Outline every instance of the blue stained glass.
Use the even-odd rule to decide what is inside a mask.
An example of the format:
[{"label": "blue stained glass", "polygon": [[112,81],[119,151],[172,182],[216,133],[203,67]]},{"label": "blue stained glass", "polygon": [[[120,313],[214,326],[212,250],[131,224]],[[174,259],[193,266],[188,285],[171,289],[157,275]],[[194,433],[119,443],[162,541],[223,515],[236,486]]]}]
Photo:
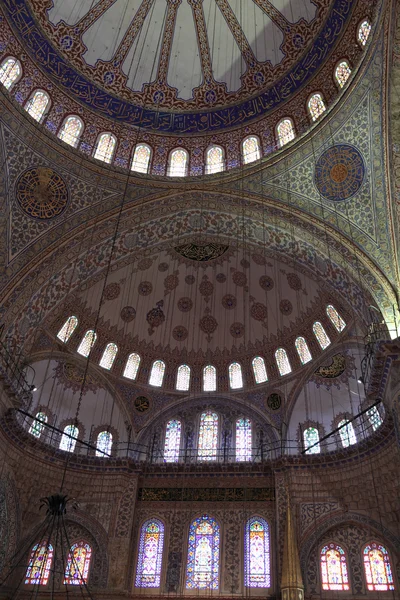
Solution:
[{"label": "blue stained glass", "polygon": [[136,579],[135,583],[136,587],[148,587],[153,588],[160,587],[164,536],[164,525],[159,519],[152,519],[147,521],[142,525],[140,538]]},{"label": "blue stained glass", "polygon": [[186,589],[219,589],[219,584],[220,537],[220,529],[218,523],[211,517],[206,514],[193,521],[190,527],[189,534],[186,585]]},{"label": "blue stained glass", "polygon": [[270,570],[270,552],[269,529],[268,523],[263,519],[259,517],[252,517],[246,522],[245,539],[245,583],[246,587],[270,587],[271,583]]},{"label": "blue stained glass", "polygon": [[166,428],[165,444],[164,449],[164,462],[178,462],[179,458],[180,443],[181,437],[181,423],[178,419],[173,419],[168,422]]}]

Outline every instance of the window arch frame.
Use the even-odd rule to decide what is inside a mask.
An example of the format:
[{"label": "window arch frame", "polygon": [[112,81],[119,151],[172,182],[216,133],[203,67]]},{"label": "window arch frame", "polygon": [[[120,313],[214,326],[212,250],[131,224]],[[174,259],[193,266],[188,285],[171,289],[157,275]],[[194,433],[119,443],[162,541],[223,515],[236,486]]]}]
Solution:
[{"label": "window arch frame", "polygon": [[[65,585],[87,585],[89,579],[91,563],[92,563],[93,549],[89,543],[82,539],[78,541],[73,543],[69,549],[67,559],[67,561],[64,572],[63,583]],[[78,569],[80,576],[77,580],[71,580],[71,566],[73,559],[71,555],[74,550],[80,546],[87,546],[86,550],[90,549],[85,556],[84,566],[82,572]],[[66,580],[69,578],[69,581]]]},{"label": "window arch frame", "polygon": [[[187,545],[184,590],[220,590],[221,562],[221,528],[217,519],[207,513],[205,513],[192,519],[189,525],[187,538],[188,542]],[[196,532],[197,527],[206,521],[213,524],[212,540],[213,540],[211,551],[212,560],[211,565],[211,577],[209,585],[199,585],[193,584],[195,573],[195,566]]]},{"label": "window arch frame", "polygon": [[[149,174],[151,171],[152,162],[153,158],[153,148],[146,142],[140,142],[136,143],[133,149],[130,167],[130,170],[136,173]],[[133,167],[135,160],[135,156],[136,150],[141,146],[142,146],[146,147],[149,151],[149,156],[147,164],[146,170],[144,170],[134,169]]]},{"label": "window arch frame", "polygon": [[[276,139],[278,146],[280,149],[287,145],[288,144],[296,138],[296,130],[294,122],[292,118],[292,117],[287,116],[279,120],[275,127],[275,133]],[[292,129],[293,137],[287,141],[285,142],[281,142],[281,136],[280,138],[279,128],[285,121],[289,121],[291,125]]]},{"label": "window arch frame", "polygon": [[[259,385],[268,382],[268,373],[267,371],[265,359],[260,355],[256,355],[258,356],[254,356],[251,363],[254,380],[256,385]],[[255,370],[254,365],[254,361],[258,359],[262,360],[262,367],[265,373],[265,377],[266,378],[261,381],[257,381],[256,371]]]},{"label": "window arch frame", "polygon": [[[318,554],[319,570],[321,581],[321,587],[323,592],[336,591],[350,591],[351,589],[349,565],[349,554],[347,549],[341,544],[331,541],[320,546]],[[339,552],[342,551],[344,557],[344,561],[340,561],[340,564],[345,563],[345,576],[347,576],[347,581],[343,581],[343,568],[340,569],[341,573],[342,583],[340,584],[330,583],[328,573],[327,576],[327,583],[324,582],[323,565],[322,557],[326,555],[332,548]],[[321,553],[326,549],[324,555]],[[339,585],[342,587],[337,587]]]},{"label": "window arch frame", "polygon": [[[112,164],[117,150],[118,140],[116,136],[112,132],[108,131],[102,131],[97,136],[92,155],[93,158],[102,162],[106,164]],[[99,144],[101,139],[103,135],[107,135],[114,140],[114,144],[110,156],[109,160],[104,160],[106,159],[96,156],[98,149]]]},{"label": "window arch frame", "polygon": [[[58,448],[63,451],[66,452],[74,453],[76,449],[76,442],[78,441],[80,432],[79,425],[71,421],[71,422],[64,424]],[[66,433],[65,429],[73,427],[76,431],[76,434],[74,435],[70,433]],[[68,439],[67,443],[68,447],[64,448],[61,447],[63,443],[64,436]]]},{"label": "window arch frame", "polygon": [[[163,450],[163,462],[171,463],[175,463],[179,462],[180,457],[180,453],[182,449],[182,443],[184,439],[183,433],[184,429],[184,423],[182,419],[177,417],[176,418],[172,417],[165,423],[164,431]],[[167,451],[166,447],[167,439],[168,426],[171,421],[175,421],[180,423],[179,434],[179,448],[176,450],[176,446],[172,453],[169,448],[168,451],[169,452],[174,455],[172,460],[166,460],[165,456]]]},{"label": "window arch frame", "polygon": [[[245,387],[244,384],[243,370],[242,366],[240,362],[235,360],[228,365],[228,373],[229,389],[234,391],[243,389]],[[232,368],[236,366],[236,364],[239,368],[238,371],[240,379],[240,385],[234,385],[232,379],[234,378],[231,374]]]},{"label": "window arch frame", "polygon": [[[50,415],[47,410],[40,406],[38,406],[35,413],[34,417],[33,417],[29,428],[28,433],[34,437],[39,440],[41,438],[50,419]],[[37,436],[34,432],[36,426],[40,430]],[[47,420],[42,420],[37,417],[42,414]]]},{"label": "window arch frame", "polygon": [[[309,345],[306,340],[305,336],[297,336],[295,340],[295,346],[299,360],[302,366],[303,366],[311,362],[313,359]],[[298,340],[303,340],[304,344],[305,344],[305,348],[308,353],[309,358],[306,359],[308,360],[303,360],[298,347],[297,344]]]},{"label": "window arch frame", "polygon": [[[174,148],[170,151],[168,155],[167,172],[167,177],[187,177],[189,173],[190,163],[190,155],[187,149],[181,146],[179,146]],[[171,174],[172,168],[172,164],[171,160],[173,155],[177,151],[183,151],[186,155],[186,160],[183,174]]]},{"label": "window arch frame", "polygon": [[[54,548],[49,540],[44,539],[39,542],[35,543],[30,549],[29,554],[29,559],[28,566],[25,572],[24,583],[26,585],[35,585],[46,586],[50,579],[51,569],[54,557]],[[46,557],[46,565],[44,569],[40,568],[39,575],[40,573],[39,582],[32,580],[32,571],[34,567],[35,556],[41,556],[36,552],[42,549],[46,544],[46,550],[51,555]]]},{"label": "window arch frame", "polygon": [[[205,168],[205,175],[212,174],[217,174],[226,171],[226,155],[225,150],[223,146],[219,144],[210,144],[205,151],[205,162],[204,160]],[[209,154],[214,148],[221,151],[221,162],[219,163],[221,167],[216,170],[213,170],[213,166],[209,164],[208,160],[209,158]]]},{"label": "window arch frame", "polygon": [[[354,421],[352,416],[347,414],[342,414],[337,416],[333,423],[334,427],[338,429],[337,434],[337,438],[338,444],[341,449],[345,449],[349,447],[358,443],[357,429],[354,425]],[[343,440],[342,433],[347,427],[349,424],[353,432],[348,437],[349,443],[346,445]],[[350,441],[353,436],[354,436],[354,441]]]},{"label": "window arch frame", "polygon": [[[187,363],[183,363],[178,366],[176,373],[176,377],[175,386],[176,391],[185,392],[189,391],[190,389],[191,380],[192,372],[191,368]],[[187,387],[183,388],[179,388],[178,385],[178,381],[181,368],[182,369],[186,367],[189,370],[188,377]]]},{"label": "window arch frame", "polygon": [[[371,19],[366,14],[359,22],[356,29],[356,40],[358,44],[361,48],[365,48],[367,46],[372,30],[372,26]],[[360,38],[360,32],[361,26],[367,21],[370,28],[366,41],[364,43]]]},{"label": "window arch frame", "polygon": [[[90,356],[92,352],[97,340],[97,335],[94,329],[88,329],[83,336],[79,344],[77,349],[77,353],[81,356],[85,358],[90,358]],[[89,332],[93,332],[93,340],[90,345],[90,348],[87,354],[84,354],[81,352],[79,350],[83,343],[86,337]]]},{"label": "window arch frame", "polygon": [[[344,319],[334,305],[330,303],[331,304],[327,304],[325,309],[325,313],[330,322],[338,333],[340,334],[341,333],[346,329],[347,325],[346,321]],[[337,314],[339,323],[343,322],[343,326],[339,329],[335,322],[329,314],[328,309],[332,308],[335,313]]]},{"label": "window arch frame", "polygon": [[[157,359],[152,362],[152,363],[148,380],[148,385],[150,385],[153,387],[158,388],[162,388],[166,371],[166,363],[161,359]],[[153,376],[153,370],[156,363],[161,363],[159,364],[164,366],[163,367],[160,383],[159,384],[155,383],[152,383],[151,380]]]},{"label": "window arch frame", "polygon": [[[198,418],[197,445],[197,460],[201,462],[218,462],[218,451],[220,447],[221,433],[220,420],[220,414],[212,408],[209,408],[204,410],[200,413]],[[212,414],[216,416],[213,427],[216,429],[216,433],[213,434],[213,439],[215,439],[215,448],[213,447],[209,450],[200,447],[201,430],[203,415]]]},{"label": "window arch frame", "polygon": [[[137,352],[133,352],[128,355],[128,356],[125,362],[125,364],[123,373],[123,377],[130,380],[130,381],[134,381],[137,379],[140,367],[141,361],[141,357]],[[125,374],[128,366],[129,361],[132,356],[137,356],[138,358],[137,365],[135,370],[134,377],[129,377]]]},{"label": "window arch frame", "polygon": [[[264,518],[258,515],[254,515],[247,519],[244,526],[244,553],[243,557],[244,563],[244,586],[246,589],[257,588],[268,589],[272,587],[272,569],[271,536],[271,528],[269,522]],[[264,566],[265,570],[264,575],[264,579],[269,585],[250,585],[251,581],[250,562],[248,559],[250,547],[250,528],[252,523],[257,521],[260,521],[264,528],[264,533],[267,533],[266,538],[267,544],[266,544],[264,539],[263,549],[264,555]],[[267,545],[267,550],[264,548]]]},{"label": "window arch frame", "polygon": [[[353,72],[348,59],[343,57],[335,64],[334,72],[334,79],[335,83],[339,90],[343,90],[346,86]],[[347,78],[342,85],[338,79],[337,72],[339,68],[342,63],[346,63],[347,66],[350,71]]]},{"label": "window arch frame", "polygon": [[[318,455],[323,453],[324,447],[320,440],[324,436],[324,432],[323,428],[318,422],[309,421],[300,425],[301,437],[300,446],[303,453],[308,456]],[[318,447],[314,441],[313,444],[307,443],[306,446],[305,435],[306,431],[310,429],[315,429],[318,434]],[[314,447],[310,449],[314,451],[308,452],[307,450],[310,446]],[[313,448],[319,448],[319,450],[313,450]]]},{"label": "window arch frame", "polygon": [[[116,436],[112,432],[109,427],[100,426],[95,433],[95,456],[101,458],[108,458],[112,457],[115,453]],[[99,436],[103,434],[103,433],[107,433],[109,435],[110,439],[106,450],[100,449],[98,445]]]},{"label": "window arch frame", "polygon": [[[62,326],[58,332],[56,336],[58,340],[65,344],[68,343],[73,335],[79,324],[79,320],[77,316],[75,315],[70,315],[64,322]],[[70,323],[71,319],[75,319],[74,324],[71,331],[69,331]],[[65,327],[67,329],[66,330],[63,338],[59,336]]]},{"label": "window arch frame", "polygon": [[[327,107],[328,109],[323,93],[320,91],[315,91],[308,97],[306,105],[308,114],[310,118],[312,123],[316,123],[319,121],[323,114],[327,112]],[[312,98],[317,95],[319,95],[325,108],[324,109],[319,115],[314,118],[310,108],[310,102]]]},{"label": "window arch frame", "polygon": [[[281,347],[278,347],[274,353],[274,357],[279,376],[282,377],[289,375],[293,372],[289,358],[289,355],[286,349],[280,346]],[[285,354],[289,369],[289,370],[284,373],[282,373],[280,367],[279,368],[279,363],[277,359],[277,354],[281,349]]]},{"label": "window arch frame", "polygon": [[[326,350],[332,343],[332,341],[329,336],[321,320],[317,320],[313,323],[312,328],[312,330],[319,347],[322,351]],[[315,331],[315,326],[320,325],[322,329],[323,334],[326,336],[327,341],[326,345],[322,345],[321,341],[320,340]]]},{"label": "window arch frame", "polygon": [[[361,551],[361,557],[363,568],[364,578],[366,586],[368,592],[374,591],[379,593],[380,592],[387,592],[392,591],[396,589],[395,579],[391,554],[386,544],[380,543],[375,539],[368,542],[362,546]],[[388,579],[387,563],[389,566],[389,572],[393,581],[384,584],[388,587],[384,590],[375,588],[378,585],[382,585],[382,584],[368,583],[368,578],[366,569],[365,550],[369,547],[373,547],[374,545],[385,550],[387,561],[384,557],[385,574]],[[369,586],[373,586],[372,588]]]},{"label": "window arch frame", "polygon": [[[241,143],[241,155],[243,164],[247,165],[256,162],[262,158],[262,150],[261,141],[258,135],[254,134],[250,134],[243,139]],[[251,160],[246,160],[246,158],[247,154],[245,154],[244,149],[244,145],[247,140],[253,138],[257,141],[257,149],[256,154],[257,154],[256,158],[255,158]]]},{"label": "window arch frame", "polygon": [[[43,124],[46,116],[50,110],[52,103],[51,97],[49,93],[44,89],[39,87],[34,89],[33,89],[30,95],[23,105],[24,110],[28,113],[30,117],[40,124]],[[43,93],[47,98],[47,103],[39,119],[38,119],[33,115],[29,112],[29,105],[32,104],[35,97],[37,93]]]},{"label": "window arch frame", "polygon": [[[80,140],[85,128],[84,122],[82,118],[78,115],[73,113],[68,113],[64,118],[61,125],[58,130],[57,134],[57,138],[69,146],[74,148],[78,148]],[[76,118],[80,123],[80,128],[78,136],[77,135],[73,144],[68,142],[64,140],[60,137],[64,129],[64,128],[70,118]]]},{"label": "window arch frame", "polygon": [[[217,375],[217,370],[215,366],[211,364],[208,364],[203,367],[202,372],[202,386],[203,392],[204,392],[208,393],[217,391],[218,384]],[[213,389],[206,389],[205,384],[205,372],[207,368],[209,368],[210,366],[213,370],[214,377],[215,381],[215,388]]]},{"label": "window arch frame", "polygon": [[15,79],[11,81],[11,82],[8,87],[7,87],[6,83],[2,82],[3,81],[0,82],[9,93],[10,93],[17,83],[22,79],[23,75],[23,70],[22,65],[19,59],[16,57],[12,55],[8,55],[3,58],[3,59],[0,64],[0,70],[2,70],[4,66],[7,61],[12,60],[14,61],[14,65],[11,67],[11,71],[13,69],[15,65],[17,65],[19,69],[19,73]]},{"label": "window arch frame", "polygon": [[[136,564],[134,582],[134,588],[147,588],[154,589],[161,588],[162,580],[164,577],[165,567],[164,563],[165,530],[166,529],[164,521],[157,516],[154,516],[142,521],[139,530],[139,537],[137,545],[137,549]],[[146,533],[145,528],[153,524],[156,524],[160,529],[157,544],[156,571],[154,575],[154,585],[143,585],[144,550]]]},{"label": "window arch frame", "polygon": [[[98,365],[106,370],[111,371],[118,353],[119,349],[116,343],[112,342],[108,342],[102,354],[101,358]],[[112,348],[115,351],[109,360],[111,365],[107,366],[105,364],[101,364],[106,360],[107,356],[107,352],[109,352]]]}]

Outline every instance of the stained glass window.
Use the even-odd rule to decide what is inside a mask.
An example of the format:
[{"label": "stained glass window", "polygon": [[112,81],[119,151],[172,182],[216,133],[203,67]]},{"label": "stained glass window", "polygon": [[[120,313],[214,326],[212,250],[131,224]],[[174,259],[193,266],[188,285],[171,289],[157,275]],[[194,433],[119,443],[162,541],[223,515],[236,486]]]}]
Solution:
[{"label": "stained glass window", "polygon": [[79,139],[83,128],[83,124],[80,118],[74,115],[67,117],[60,131],[58,136],[61,140],[70,145],[74,147],[78,146]]},{"label": "stained glass window", "polygon": [[107,163],[111,163],[114,151],[116,144],[116,138],[112,134],[108,133],[104,133],[100,135],[97,143],[94,155],[94,159],[95,158]]},{"label": "stained glass window", "polygon": [[51,544],[44,541],[40,544],[37,544],[32,548],[29,562],[25,578],[25,584],[42,585],[46,585],[48,581],[53,558],[53,548]]},{"label": "stained glass window", "polygon": [[152,519],[147,521],[142,525],[140,538],[136,577],[135,583],[136,587],[144,587],[155,588],[160,587],[164,537],[164,525],[159,519]]},{"label": "stained glass window", "polygon": [[29,431],[30,434],[39,439],[43,431],[48,420],[48,418],[46,414],[42,412],[38,412],[36,415],[34,420],[33,420],[31,425]]},{"label": "stained glass window", "polygon": [[135,150],[132,162],[132,170],[141,173],[148,174],[149,170],[151,155],[151,148],[146,144],[138,144],[135,148]]},{"label": "stained glass window", "polygon": [[218,524],[214,519],[207,515],[203,515],[191,523],[189,531],[188,556],[187,562],[186,585],[186,589],[219,589],[219,584],[220,537],[220,529]]},{"label": "stained glass window", "polygon": [[153,363],[152,367],[149,380],[149,384],[158,387],[162,386],[163,379],[165,371],[165,364],[162,360],[157,360]]},{"label": "stained glass window", "polygon": [[382,423],[382,419],[380,414],[376,406],[372,406],[366,413],[367,415],[371,425],[373,429],[373,431],[375,431],[380,427]]},{"label": "stained glass window", "polygon": [[111,455],[112,443],[113,441],[111,432],[107,431],[103,431],[98,434],[96,444],[96,456],[105,457]]},{"label": "stained glass window", "polygon": [[72,335],[78,324],[78,320],[76,316],[70,316],[65,322],[60,330],[57,335],[57,336],[61,341],[65,343],[69,340]]},{"label": "stained glass window", "polygon": [[295,132],[292,120],[289,118],[281,120],[277,126],[277,130],[279,145],[281,147],[293,140],[295,137]]},{"label": "stained glass window", "polygon": [[321,549],[320,558],[322,585],[323,590],[332,590],[345,591],[349,590],[349,582],[346,555],[343,549],[339,545],[332,543],[326,545]]},{"label": "stained glass window", "polygon": [[110,370],[113,364],[118,351],[118,346],[114,343],[108,343],[104,351],[100,361],[100,366],[108,370]]},{"label": "stained glass window", "polygon": [[203,387],[204,391],[216,391],[217,384],[216,383],[216,369],[215,367],[211,365],[207,365],[203,370]]},{"label": "stained glass window", "polygon": [[335,72],[335,75],[337,82],[342,89],[349,78],[351,74],[351,70],[349,65],[347,61],[343,60],[337,65]]},{"label": "stained glass window", "polygon": [[92,330],[88,330],[85,334],[78,348],[77,352],[83,356],[88,357],[96,341],[97,337],[96,333]]},{"label": "stained glass window", "polygon": [[264,358],[257,356],[252,360],[252,364],[255,381],[257,384],[262,383],[267,381],[268,379],[265,362]]},{"label": "stained glass window", "polygon": [[77,585],[82,585],[87,584],[92,551],[90,545],[81,540],[80,542],[73,544],[68,555],[64,579],[64,584]]},{"label": "stained glass window", "polygon": [[65,451],[74,452],[75,447],[76,443],[79,433],[79,429],[74,425],[70,424],[64,428],[60,443],[60,449]]},{"label": "stained glass window", "polygon": [[13,85],[20,77],[22,72],[20,64],[18,60],[13,57],[9,57],[1,63],[0,72],[0,82],[4,85],[7,90],[11,89]]},{"label": "stained glass window", "polygon": [[198,454],[199,460],[208,461],[216,460],[217,456],[218,432],[218,415],[210,410],[201,414],[200,421],[198,449]]},{"label": "stained glass window", "polygon": [[307,343],[304,337],[298,337],[295,341],[296,350],[297,350],[300,360],[302,364],[305,364],[312,360],[312,357]]},{"label": "stained glass window", "polygon": [[207,150],[206,157],[206,173],[209,174],[216,173],[224,170],[224,153],[222,147],[218,146],[212,146]]},{"label": "stained glass window", "polygon": [[32,117],[37,121],[40,122],[44,114],[49,103],[49,97],[47,93],[41,90],[36,90],[26,104],[25,108],[28,113]]},{"label": "stained glass window", "polygon": [[320,322],[315,322],[313,325],[313,331],[315,335],[320,346],[323,350],[327,348],[331,343],[330,339],[327,334],[324,328]]},{"label": "stained glass window", "polygon": [[308,103],[308,107],[312,120],[315,121],[326,111],[326,107],[323,99],[320,93],[316,93],[310,98]]},{"label": "stained glass window", "polygon": [[187,151],[181,148],[179,148],[172,151],[170,155],[170,159],[168,173],[169,176],[186,176],[188,171],[188,155]]},{"label": "stained glass window", "polygon": [[309,427],[304,430],[303,435],[305,451],[306,454],[316,454],[320,453],[319,432],[317,428],[313,427]]},{"label": "stained glass window", "polygon": [[133,353],[131,354],[130,354],[126,363],[124,371],[123,376],[130,379],[135,380],[137,375],[140,363],[140,357],[137,353]]},{"label": "stained glass window", "polygon": [[389,555],[386,549],[383,545],[376,543],[366,545],[363,551],[364,567],[368,590],[373,591],[390,591],[395,589]]},{"label": "stained glass window", "polygon": [[259,517],[252,517],[246,522],[245,537],[245,583],[246,587],[270,587],[271,583],[270,572],[270,552],[269,529],[268,523],[263,519]]},{"label": "stained glass window", "polygon": [[252,458],[252,428],[251,421],[246,418],[241,418],[236,421],[236,461],[250,461]]},{"label": "stained glass window", "polygon": [[190,386],[190,377],[191,371],[189,366],[184,364],[185,365],[180,365],[177,372],[176,389],[180,391],[188,391]]},{"label": "stained glass window", "polygon": [[239,389],[243,387],[242,369],[240,364],[236,362],[230,364],[228,369],[229,375],[230,389]]},{"label": "stained glass window", "polygon": [[347,447],[356,443],[356,438],[354,429],[352,423],[351,423],[345,419],[338,423],[339,433],[343,447]]},{"label": "stained glass window", "polygon": [[360,24],[358,32],[358,40],[361,45],[365,46],[369,37],[371,30],[371,25],[367,18]]},{"label": "stained glass window", "polygon": [[328,317],[338,332],[342,332],[345,329],[346,325],[345,321],[343,319],[333,305],[328,305],[326,308],[326,313]]},{"label": "stained glass window", "polygon": [[164,462],[178,462],[179,458],[180,445],[181,437],[181,421],[175,419],[169,420],[166,426],[166,430],[164,450]]},{"label": "stained glass window", "polygon": [[248,164],[255,161],[260,159],[261,155],[260,148],[260,144],[258,138],[254,136],[249,136],[244,140],[242,145],[243,159],[244,163]]},{"label": "stained glass window", "polygon": [[291,368],[288,356],[286,350],[282,348],[278,348],[275,353],[275,357],[276,361],[279,371],[280,375],[283,376],[291,372]]}]

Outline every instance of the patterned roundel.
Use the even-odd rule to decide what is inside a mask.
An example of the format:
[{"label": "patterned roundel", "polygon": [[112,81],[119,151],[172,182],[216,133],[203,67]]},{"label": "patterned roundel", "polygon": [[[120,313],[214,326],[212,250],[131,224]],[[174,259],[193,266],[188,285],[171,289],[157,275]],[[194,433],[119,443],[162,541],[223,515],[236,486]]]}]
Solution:
[{"label": "patterned roundel", "polygon": [[27,215],[32,218],[40,220],[45,220],[54,218],[63,213],[68,204],[68,190],[66,184],[59,174],[49,168],[40,167],[36,167],[27,170],[20,176],[16,184],[16,198],[20,208]]},{"label": "patterned roundel", "polygon": [[365,173],[365,168],[362,156],[356,148],[350,145],[344,144],[339,144],[328,149],[321,155],[316,164],[315,171],[315,185],[322,196],[328,200],[333,201],[343,201],[355,195],[360,189],[364,179]]}]

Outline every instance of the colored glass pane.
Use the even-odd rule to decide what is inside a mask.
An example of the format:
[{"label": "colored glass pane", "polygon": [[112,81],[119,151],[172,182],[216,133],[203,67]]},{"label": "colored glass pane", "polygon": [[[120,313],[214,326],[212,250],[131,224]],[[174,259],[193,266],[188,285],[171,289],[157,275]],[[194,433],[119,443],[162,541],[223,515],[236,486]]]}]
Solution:
[{"label": "colored glass pane", "polygon": [[189,533],[188,553],[186,579],[186,589],[219,589],[219,583],[220,530],[216,521],[207,515],[203,516],[193,521],[190,526]]},{"label": "colored glass pane", "polygon": [[245,539],[245,583],[246,587],[270,587],[271,583],[270,572],[270,553],[269,530],[268,524],[264,519],[257,517],[252,517],[246,522]]},{"label": "colored glass pane", "polygon": [[30,434],[37,438],[41,438],[40,437],[48,420],[48,418],[46,414],[42,412],[38,412],[36,415],[34,420],[33,420],[31,425],[29,431]]},{"label": "colored glass pane", "polygon": [[308,107],[312,120],[315,121],[326,111],[326,107],[321,94],[317,93],[310,98],[308,103]]},{"label": "colored glass pane", "polygon": [[72,545],[68,556],[64,579],[64,584],[77,585],[82,585],[87,584],[92,551],[90,545],[82,541],[73,545]]},{"label": "colored glass pane", "polygon": [[207,150],[206,161],[206,172],[209,174],[216,173],[224,170],[224,156],[223,149],[219,146],[212,146]]},{"label": "colored glass pane", "polygon": [[178,419],[173,419],[168,422],[166,426],[166,430],[164,450],[164,462],[178,462],[179,458],[180,445],[181,437],[181,423]]},{"label": "colored glass pane", "polygon": [[345,322],[338,312],[332,305],[328,305],[326,308],[326,313],[328,317],[338,332],[342,332],[345,328],[346,327],[346,323]]},{"label": "colored glass pane", "polygon": [[252,458],[252,430],[251,421],[246,418],[241,418],[236,421],[236,461],[250,461]]},{"label": "colored glass pane", "polygon": [[351,70],[347,62],[348,61],[341,61],[336,68],[335,72],[335,76],[338,83],[341,88],[343,87],[349,78],[351,74]]},{"label": "colored glass pane", "polygon": [[178,369],[177,374],[176,389],[180,391],[187,391],[189,390],[190,382],[190,375],[191,371],[189,366],[187,365],[180,365]]},{"label": "colored glass pane", "polygon": [[216,460],[217,456],[218,432],[218,415],[210,411],[201,414],[199,431],[198,454],[199,460],[209,461]]},{"label": "colored glass pane", "polygon": [[367,415],[373,430],[374,431],[375,431],[380,427],[382,423],[382,419],[380,414],[376,406],[374,406],[367,410]]},{"label": "colored glass pane", "polygon": [[45,112],[47,106],[49,102],[49,96],[45,92],[37,90],[33,95],[28,101],[26,105],[26,110],[36,121],[40,122]]},{"label": "colored glass pane", "polygon": [[111,432],[107,431],[103,431],[98,434],[97,438],[96,447],[96,456],[105,457],[111,455],[112,443],[112,436]]},{"label": "colored glass pane", "polygon": [[318,430],[314,427],[310,427],[305,429],[303,433],[304,445],[306,454],[318,454],[321,450],[319,440],[319,434]]},{"label": "colored glass pane", "polygon": [[69,116],[65,121],[62,128],[59,133],[59,138],[66,143],[74,147],[77,146],[82,129],[83,125],[81,119],[76,116]]},{"label": "colored glass pane", "polygon": [[255,381],[257,384],[262,383],[267,381],[268,379],[265,363],[265,361],[262,357],[258,356],[253,359],[252,364]]},{"label": "colored glass pane", "polygon": [[215,367],[211,365],[207,365],[203,370],[203,387],[204,391],[216,391],[216,371]]},{"label": "colored glass pane", "polygon": [[162,360],[157,360],[153,363],[152,367],[149,380],[149,384],[157,387],[161,387],[165,371],[165,364]]},{"label": "colored glass pane", "polygon": [[149,146],[145,144],[138,144],[135,149],[134,156],[132,162],[132,170],[141,173],[148,173],[150,164],[151,154],[151,150]]},{"label": "colored glass pane", "polygon": [[97,336],[93,330],[88,330],[85,334],[78,348],[77,352],[83,356],[88,357],[96,341],[97,337]]},{"label": "colored glass pane", "polygon": [[327,348],[331,343],[330,339],[327,334],[324,328],[320,322],[315,322],[313,325],[313,331],[315,335],[320,346],[323,350]]},{"label": "colored glass pane", "polygon": [[29,562],[25,578],[25,584],[42,585],[46,585],[48,581],[53,557],[53,548],[51,544],[43,541],[41,544],[37,544],[32,548]]},{"label": "colored glass pane", "polygon": [[279,371],[280,375],[283,376],[291,372],[291,368],[288,356],[286,350],[282,348],[278,348],[275,353],[275,357],[276,361]]},{"label": "colored glass pane", "polygon": [[171,153],[168,174],[170,176],[183,176],[187,175],[188,163],[188,154],[185,150],[181,149],[176,149]]},{"label": "colored glass pane", "polygon": [[58,332],[57,336],[62,342],[66,343],[70,338],[76,328],[78,324],[78,320],[76,316],[70,316],[63,325],[59,332]]},{"label": "colored glass pane", "polygon": [[395,589],[389,555],[386,549],[382,544],[373,543],[368,545],[364,548],[363,555],[364,567],[368,590],[373,591],[390,591]]},{"label": "colored glass pane", "polygon": [[130,354],[126,363],[123,375],[125,377],[133,380],[136,379],[140,363],[140,357],[137,353],[134,353]]},{"label": "colored glass pane", "polygon": [[7,90],[10,90],[12,86],[17,80],[21,74],[21,68],[19,63],[16,58],[11,57],[2,62],[0,69],[0,82],[5,86]]},{"label": "colored glass pane", "polygon": [[291,141],[295,138],[295,133],[293,125],[291,119],[284,119],[278,124],[277,129],[279,145],[281,148],[286,144]]},{"label": "colored glass pane", "polygon": [[164,526],[162,522],[157,519],[147,520],[142,526],[140,537],[138,559],[135,586],[142,587],[156,588],[160,586],[164,537]]},{"label": "colored glass pane", "polygon": [[74,452],[75,447],[77,438],[78,438],[79,432],[78,428],[71,424],[64,428],[60,443],[60,449],[65,451]]},{"label": "colored glass pane", "polygon": [[345,591],[349,590],[349,582],[346,556],[344,550],[338,545],[331,543],[323,547],[321,551],[320,558],[322,585],[323,590],[332,590]]},{"label": "colored glass pane", "polygon": [[117,345],[113,343],[109,343],[106,347],[101,358],[100,362],[100,366],[108,370],[110,370],[113,364],[118,351],[118,349]]},{"label": "colored glass pane", "polygon": [[370,22],[366,19],[361,24],[358,31],[358,41],[359,41],[361,45],[365,46],[369,37],[371,30],[371,26]]},{"label": "colored glass pane", "polygon": [[261,155],[260,150],[260,146],[258,138],[253,136],[248,136],[243,142],[243,160],[246,165],[257,160],[259,160]]},{"label": "colored glass pane", "polygon": [[298,337],[295,341],[296,350],[297,350],[300,360],[302,364],[305,364],[312,360],[312,357],[307,343],[304,337]]},{"label": "colored glass pane", "polygon": [[242,369],[240,364],[236,362],[229,364],[229,381],[231,389],[239,389],[243,387]]},{"label": "colored glass pane", "polygon": [[346,420],[343,420],[338,423],[339,433],[343,447],[347,447],[356,443],[356,438],[354,430],[352,423],[351,423]]},{"label": "colored glass pane", "polygon": [[111,163],[116,143],[115,137],[111,134],[103,133],[99,138],[95,149],[94,158],[95,158],[107,163]]}]

